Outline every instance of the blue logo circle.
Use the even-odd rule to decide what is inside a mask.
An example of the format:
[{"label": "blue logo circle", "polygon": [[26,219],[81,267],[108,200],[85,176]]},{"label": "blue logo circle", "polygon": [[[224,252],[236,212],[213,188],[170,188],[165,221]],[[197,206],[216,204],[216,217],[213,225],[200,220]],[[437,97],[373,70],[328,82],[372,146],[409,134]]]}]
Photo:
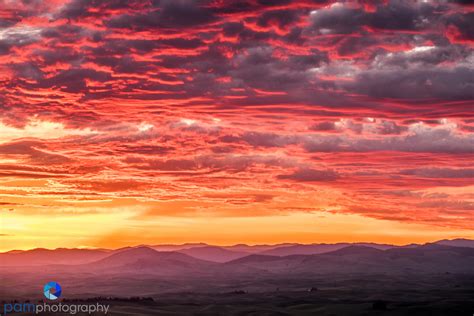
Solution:
[{"label": "blue logo circle", "polygon": [[58,283],[54,282],[50,282],[44,285],[44,295],[47,299],[52,300],[57,300],[61,295],[61,291],[62,291],[61,287]]}]

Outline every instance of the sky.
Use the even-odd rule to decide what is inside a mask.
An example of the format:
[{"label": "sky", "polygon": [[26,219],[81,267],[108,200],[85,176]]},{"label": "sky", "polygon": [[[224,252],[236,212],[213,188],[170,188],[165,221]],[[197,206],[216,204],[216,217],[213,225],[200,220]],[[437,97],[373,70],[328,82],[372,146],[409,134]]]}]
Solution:
[{"label": "sky", "polygon": [[449,238],[474,238],[474,6],[467,1],[383,1],[273,0],[128,0],[0,0],[0,250],[69,247],[119,247],[142,244],[205,242],[222,245],[248,243],[368,241],[401,244]]}]

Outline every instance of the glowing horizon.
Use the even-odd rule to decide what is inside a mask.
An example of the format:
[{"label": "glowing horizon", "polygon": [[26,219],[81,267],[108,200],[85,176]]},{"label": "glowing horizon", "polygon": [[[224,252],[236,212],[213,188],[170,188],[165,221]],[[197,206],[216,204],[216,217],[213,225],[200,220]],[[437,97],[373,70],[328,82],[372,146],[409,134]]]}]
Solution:
[{"label": "glowing horizon", "polygon": [[21,1],[0,2],[0,252],[16,249],[93,247],[114,248],[144,244],[203,242],[216,245],[294,242],[304,243],[337,242],[422,243],[443,239],[474,238],[474,68],[473,7],[454,1],[408,3],[393,0],[376,4],[326,1],[204,1],[114,1],[54,0],[29,3]]}]

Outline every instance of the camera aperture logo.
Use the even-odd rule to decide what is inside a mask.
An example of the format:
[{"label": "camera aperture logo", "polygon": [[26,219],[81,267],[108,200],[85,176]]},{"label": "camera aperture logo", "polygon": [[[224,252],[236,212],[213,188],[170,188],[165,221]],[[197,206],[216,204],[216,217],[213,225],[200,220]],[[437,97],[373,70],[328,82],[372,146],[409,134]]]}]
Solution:
[{"label": "camera aperture logo", "polygon": [[61,287],[58,283],[54,282],[50,282],[44,285],[44,295],[47,299],[52,300],[57,300],[61,295],[62,291]]},{"label": "camera aperture logo", "polygon": [[[28,302],[22,303],[15,302],[13,303],[6,303],[1,306],[0,304],[0,316],[12,315],[16,313],[22,314],[26,313],[35,314],[49,313],[47,314],[55,313],[75,315],[78,313],[83,313],[87,314],[100,313],[107,314],[111,305],[105,305],[97,303],[95,304],[81,304],[65,303],[63,302],[51,304],[45,303],[32,303]],[[43,286],[43,294],[49,301],[56,301],[62,296],[62,289],[58,282],[49,282]]]}]

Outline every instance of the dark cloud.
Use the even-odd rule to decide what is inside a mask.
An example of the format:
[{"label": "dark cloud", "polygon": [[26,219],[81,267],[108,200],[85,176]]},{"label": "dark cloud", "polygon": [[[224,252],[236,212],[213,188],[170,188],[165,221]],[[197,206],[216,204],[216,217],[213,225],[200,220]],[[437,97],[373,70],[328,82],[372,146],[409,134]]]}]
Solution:
[{"label": "dark cloud", "polygon": [[270,166],[270,167],[285,166],[285,167],[293,165],[293,163],[277,156],[267,155],[245,155],[223,154],[217,155],[202,155],[191,158],[173,159],[164,160],[152,159],[128,158],[126,162],[139,169],[147,170],[168,171],[184,172],[189,171],[203,171],[210,172],[227,171],[232,173],[241,172],[248,170],[259,165]]},{"label": "dark cloud", "polygon": [[279,28],[284,29],[288,27],[298,21],[301,17],[301,11],[292,10],[277,10],[273,11],[268,11],[259,17],[256,24],[262,27],[267,27],[273,24],[277,25]]},{"label": "dark cloud", "polygon": [[463,40],[474,41],[474,12],[470,12],[468,13],[451,15],[447,20],[447,24],[450,26],[454,26],[455,28],[453,36],[459,40]]},{"label": "dark cloud", "polygon": [[413,175],[421,177],[430,178],[469,178],[474,179],[474,169],[464,169],[442,168],[422,168],[420,169],[406,169],[401,171],[400,173],[406,175]]},{"label": "dark cloud", "polygon": [[258,3],[265,6],[274,6],[285,5],[289,4],[293,2],[292,0],[258,0]]},{"label": "dark cloud", "polygon": [[473,5],[472,0],[447,0],[451,3],[455,3],[461,5],[471,5],[471,6]]},{"label": "dark cloud", "polygon": [[319,66],[323,63],[329,62],[328,53],[317,50],[311,50],[310,54],[306,55],[293,55],[289,56],[288,63],[289,68],[297,69],[302,70],[307,70]]},{"label": "dark cloud", "polygon": [[459,60],[465,60],[472,54],[472,50],[460,45],[448,45],[444,46],[421,46],[408,51],[409,52],[402,52],[376,56],[378,66],[382,66],[386,68],[393,67],[398,67],[402,69],[406,69],[420,67],[432,67],[444,63],[454,63]]},{"label": "dark cloud", "polygon": [[93,16],[99,16],[108,10],[124,10],[131,9],[144,8],[148,7],[147,2],[138,0],[71,0],[66,4],[56,16],[58,18],[75,19],[88,17]]},{"label": "dark cloud", "polygon": [[283,175],[278,175],[278,179],[288,180],[292,180],[302,182],[318,182],[333,181],[339,178],[339,174],[332,170],[328,170],[306,169],[299,169],[291,174]]},{"label": "dark cloud", "polygon": [[342,85],[350,90],[377,98],[417,99],[434,98],[438,98],[446,100],[470,100],[474,99],[474,69],[466,66],[461,66],[454,68],[427,68],[423,67],[403,70],[397,68],[393,69],[376,68],[364,71],[358,74],[353,82],[345,83]]},{"label": "dark cloud", "polygon": [[445,211],[447,210],[468,211],[473,211],[474,209],[474,203],[469,201],[455,200],[433,200],[429,201],[426,201],[419,203],[415,206],[425,208],[434,208],[441,209]]},{"label": "dark cloud", "polygon": [[70,69],[62,71],[50,78],[43,80],[39,85],[43,87],[55,87],[59,88],[64,91],[68,92],[77,93],[87,93],[89,89],[86,80],[91,80],[101,82],[105,82],[111,79],[111,74],[106,72],[94,70],[94,69],[79,68],[77,69]]},{"label": "dark cloud", "polygon": [[338,4],[329,9],[323,9],[311,12],[311,17],[312,29],[321,34],[346,34],[356,32],[364,23],[366,16],[365,10],[347,8],[341,4]]},{"label": "dark cloud", "polygon": [[340,43],[337,49],[338,54],[342,56],[350,56],[359,54],[362,52],[366,52],[367,48],[375,45],[381,43],[377,38],[369,37],[346,37],[348,38],[341,39]]},{"label": "dark cloud", "polygon": [[[65,63],[75,65],[80,65],[81,61],[85,60],[85,56],[79,52],[71,48],[63,47],[59,47],[54,50],[50,50],[46,49],[42,50],[37,50],[35,53],[36,57],[41,60],[35,65],[42,66],[53,65],[59,63]],[[33,64],[33,61],[28,63]]]},{"label": "dark cloud", "polygon": [[110,27],[117,28],[127,28],[137,30],[160,28],[167,29],[193,27],[209,23],[215,21],[217,18],[211,11],[199,5],[196,1],[187,0],[185,1],[159,1],[158,9],[154,9],[146,13],[130,14],[126,14],[116,17],[111,18],[106,24]]},{"label": "dark cloud", "polygon": [[374,12],[368,12],[361,8],[354,8],[343,3],[336,3],[329,7],[314,11],[311,15],[312,29],[321,34],[344,34],[355,33],[361,30],[365,27],[382,30],[388,30],[411,31],[430,27],[438,18],[440,14],[441,8],[436,8],[428,4],[415,4],[402,1],[390,1],[389,4],[379,3]]},{"label": "dark cloud", "polygon": [[341,136],[326,136],[310,137],[302,141],[304,148],[310,152],[360,152],[383,151],[418,152],[443,153],[453,153],[461,154],[474,153],[474,138],[455,133],[448,129],[434,129],[424,128],[422,129],[416,129],[406,135],[385,137],[384,139],[357,139]]},{"label": "dark cloud", "polygon": [[225,143],[235,143],[244,142],[256,147],[284,147],[290,144],[296,144],[300,141],[298,137],[286,136],[272,133],[248,132],[241,135],[236,136],[232,135],[226,135],[221,137],[220,140]]},{"label": "dark cloud", "polygon": [[327,58],[325,54],[315,50],[311,55],[303,56],[294,55],[285,60],[281,60],[273,56],[273,48],[266,46],[249,48],[242,54],[234,58],[234,68],[227,72],[235,81],[240,81],[249,87],[269,91],[287,91],[290,99],[299,99],[305,96],[307,92],[302,91],[310,84],[311,75],[307,70],[312,67],[316,67],[322,63]]},{"label": "dark cloud", "polygon": [[334,122],[320,122],[315,124],[309,129],[316,131],[335,131],[337,130],[336,126]]},{"label": "dark cloud", "polygon": [[12,66],[12,68],[15,72],[16,75],[20,78],[28,79],[33,80],[39,80],[43,78],[44,74],[41,69],[37,64],[30,62],[26,62],[24,63],[19,63]]},{"label": "dark cloud", "polygon": [[396,122],[391,121],[383,120],[377,127],[379,133],[384,135],[395,134],[400,134],[403,132],[407,131],[407,127],[398,125]]},{"label": "dark cloud", "polygon": [[79,39],[87,35],[87,31],[83,27],[75,25],[68,24],[64,25],[60,25],[55,27],[51,27],[41,30],[41,37],[48,39],[54,39],[56,43],[71,43],[75,42]]},{"label": "dark cloud", "polygon": [[[399,135],[388,136],[381,138],[360,137],[348,135],[347,130],[350,130],[357,134],[362,132],[362,124],[351,123],[340,126],[340,130],[343,134],[326,135],[322,134],[290,135],[281,135],[274,133],[268,133],[250,132],[237,136],[224,136],[220,138],[224,142],[233,143],[244,142],[257,147],[284,147],[291,145],[299,144],[309,152],[361,152],[384,151],[415,152],[446,153],[455,153],[459,154],[468,153],[474,153],[474,138],[470,135],[464,135],[451,127],[432,127],[420,125],[410,127],[407,132]],[[375,125],[375,131],[381,134],[397,134],[406,128],[393,124],[382,121],[379,125]],[[322,128],[318,124],[315,128]],[[328,128],[332,126],[322,126]]]},{"label": "dark cloud", "polygon": [[[41,164],[48,165],[61,164],[66,163],[71,161],[69,158],[62,155],[48,152],[41,149],[44,145],[40,142],[36,141],[17,141],[19,142],[6,143],[0,144],[0,155],[20,155],[25,156],[29,158],[33,164]],[[18,166],[13,169],[18,170]]]},{"label": "dark cloud", "polygon": [[414,30],[429,26],[430,19],[434,19],[438,14],[433,6],[421,4],[414,5],[404,1],[391,1],[389,5],[379,5],[375,13],[368,14],[367,19],[367,25],[376,29],[397,30]]},{"label": "dark cloud", "polygon": [[37,33],[35,29],[24,30],[20,30],[13,28],[7,28],[0,31],[5,34],[0,34],[0,55],[4,55],[10,53],[12,49],[16,48],[20,48],[31,44],[36,42],[38,39]]}]

